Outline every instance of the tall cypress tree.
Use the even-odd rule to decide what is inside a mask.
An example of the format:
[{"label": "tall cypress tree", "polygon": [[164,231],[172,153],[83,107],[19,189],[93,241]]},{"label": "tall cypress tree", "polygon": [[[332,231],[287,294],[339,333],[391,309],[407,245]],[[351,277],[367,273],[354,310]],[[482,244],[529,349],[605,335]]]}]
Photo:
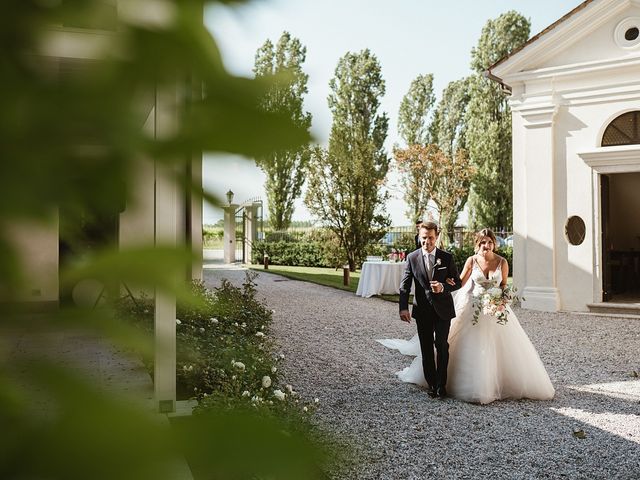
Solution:
[{"label": "tall cypress tree", "polygon": [[467,128],[466,139],[471,160],[477,170],[472,183],[472,189],[469,200],[472,226],[502,227],[512,229],[512,158],[511,113],[508,103],[498,84],[484,77],[483,72],[494,63],[520,46],[528,39],[530,31],[530,21],[515,11],[510,11],[493,20],[489,20],[483,28],[478,44],[471,52],[472,58],[471,66],[476,71],[471,80],[470,99],[467,112]]},{"label": "tall cypress tree", "polygon": [[[413,80],[407,93],[401,103],[398,116],[398,131],[407,148],[417,145],[423,146],[431,142],[430,117],[435,100],[435,96],[433,92],[433,74],[420,75]],[[408,158],[404,155],[402,162],[394,151],[404,191],[403,196],[408,208],[405,213],[411,222],[423,217],[430,199],[430,193],[426,186],[422,163],[416,158]]]},{"label": "tall cypress tree", "polygon": [[[254,72],[257,78],[275,76],[271,87],[263,100],[263,106],[267,111],[284,113],[290,117],[296,125],[308,131],[311,125],[311,113],[303,111],[303,97],[307,92],[308,75],[303,72],[302,65],[306,58],[306,49],[297,38],[292,37],[288,32],[284,32],[275,46],[268,39],[256,53]],[[256,158],[256,162],[266,174],[265,188],[267,193],[269,220],[274,230],[285,230],[289,227],[294,209],[294,201],[300,196],[305,177],[305,173],[309,158],[309,148],[302,147],[297,149],[276,151],[262,157]]]}]

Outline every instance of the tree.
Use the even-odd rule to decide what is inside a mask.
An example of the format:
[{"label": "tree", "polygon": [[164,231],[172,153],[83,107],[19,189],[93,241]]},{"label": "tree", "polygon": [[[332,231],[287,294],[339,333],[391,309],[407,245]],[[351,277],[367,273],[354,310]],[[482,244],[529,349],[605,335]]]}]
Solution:
[{"label": "tree", "polygon": [[398,128],[400,136],[407,146],[415,144],[424,144],[431,143],[431,136],[428,122],[430,113],[435,102],[435,96],[433,92],[433,74],[420,75],[412,81],[408,92],[402,99],[399,111]]},{"label": "tree", "polygon": [[[269,112],[281,112],[289,116],[296,125],[308,132],[311,125],[311,113],[303,111],[303,95],[307,93],[308,75],[304,73],[301,67],[306,57],[306,49],[297,38],[293,38],[288,32],[284,32],[275,46],[268,39],[256,53],[254,72],[257,78],[276,76],[275,80],[264,98],[262,105]],[[256,162],[266,174],[266,188],[268,202],[269,220],[273,229],[277,231],[286,230],[290,225],[295,201],[301,194],[305,172],[309,157],[309,149],[305,146],[294,149],[275,151],[256,158]]]},{"label": "tree", "polygon": [[443,91],[442,97],[436,108],[433,121],[430,128],[432,141],[439,146],[445,154],[452,155],[459,149],[467,149],[466,130],[466,114],[467,108],[470,98],[470,78],[467,77],[462,79],[450,82]]},{"label": "tree", "polygon": [[[431,135],[428,120],[436,99],[433,93],[433,74],[420,75],[413,80],[407,93],[403,98],[399,109],[398,128],[400,135],[406,146],[419,145],[424,145],[431,142]],[[417,158],[416,161],[406,161],[400,170],[403,189],[403,196],[408,208],[406,214],[412,222],[424,216],[430,197],[430,192],[424,188],[424,177],[420,171],[421,165]]]},{"label": "tree", "polygon": [[404,172],[413,171],[421,172],[420,181],[420,187],[430,192],[430,196],[437,209],[441,231],[441,238],[447,242],[452,234],[459,213],[465,205],[469,190],[471,179],[475,171],[474,167],[469,167],[466,152],[462,149],[457,149],[455,156],[447,155],[435,144],[422,145],[414,144],[405,149],[396,149],[394,153],[400,169]]},{"label": "tree", "polygon": [[482,31],[477,47],[472,49],[472,57],[471,66],[476,72],[471,81],[470,92],[470,99],[467,112],[467,128],[466,139],[471,160],[477,169],[472,185],[470,197],[472,226],[477,227],[483,226],[512,228],[512,166],[511,113],[507,101],[498,84],[484,77],[483,72],[498,60],[521,46],[529,38],[530,22],[516,11],[510,11],[493,20],[489,20]]},{"label": "tree", "polygon": [[328,101],[333,117],[328,149],[317,147],[313,149],[309,166],[308,184],[305,203],[313,214],[323,221],[339,238],[351,271],[355,271],[356,266],[364,257],[367,244],[381,237],[391,222],[383,210],[389,194],[382,191],[389,168],[389,160],[383,146],[387,134],[388,119],[385,113],[378,113],[381,98],[385,92],[385,84],[377,58],[367,49],[357,53],[348,53],[339,60],[334,77],[330,82],[331,91]]}]

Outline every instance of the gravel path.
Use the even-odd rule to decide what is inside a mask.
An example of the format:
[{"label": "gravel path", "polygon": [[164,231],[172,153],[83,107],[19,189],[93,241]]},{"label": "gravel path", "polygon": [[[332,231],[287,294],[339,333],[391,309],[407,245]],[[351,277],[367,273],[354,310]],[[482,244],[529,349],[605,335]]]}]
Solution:
[{"label": "gravel path", "polygon": [[[410,364],[410,359],[375,342],[379,338],[411,338],[416,328],[398,321],[397,305],[377,298],[362,298],[348,292],[287,279],[273,274],[261,273],[257,280],[259,294],[275,312],[273,332],[285,356],[283,370],[286,380],[306,398],[320,397],[320,407],[315,416],[317,422],[357,445],[361,459],[333,476],[337,479],[535,479],[544,478],[599,479],[640,479],[640,381],[632,373],[640,371],[640,320],[560,313],[546,313],[517,310],[518,318],[541,356],[556,389],[556,398],[551,401],[500,401],[484,406],[469,404],[453,399],[431,399],[417,386],[401,383],[393,373]],[[239,285],[244,277],[244,270],[216,268],[205,270],[205,281],[212,288],[224,277]],[[578,430],[584,431],[585,438],[577,438],[573,433]]]}]

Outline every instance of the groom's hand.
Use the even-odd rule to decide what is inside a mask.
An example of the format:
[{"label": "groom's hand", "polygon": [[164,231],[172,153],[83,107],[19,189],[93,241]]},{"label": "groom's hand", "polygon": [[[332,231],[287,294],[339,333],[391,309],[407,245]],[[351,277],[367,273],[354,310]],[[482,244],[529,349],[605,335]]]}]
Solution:
[{"label": "groom's hand", "polygon": [[431,281],[430,284],[431,289],[433,293],[441,293],[444,291],[444,287],[442,283],[437,281]]},{"label": "groom's hand", "polygon": [[411,321],[411,315],[409,310],[401,310],[400,313],[400,319],[405,322],[410,323]]}]

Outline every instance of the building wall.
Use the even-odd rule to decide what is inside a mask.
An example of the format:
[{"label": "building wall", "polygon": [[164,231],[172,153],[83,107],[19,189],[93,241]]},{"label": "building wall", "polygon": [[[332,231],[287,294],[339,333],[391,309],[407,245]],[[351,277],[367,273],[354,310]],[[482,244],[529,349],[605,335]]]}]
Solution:
[{"label": "building wall", "polygon": [[[587,304],[602,301],[601,228],[599,174],[584,162],[578,154],[599,147],[604,129],[618,115],[631,110],[640,110],[640,79],[635,68],[623,66],[609,71],[590,72],[556,78],[533,78],[514,88],[513,107],[514,209],[514,281],[530,301],[527,307],[544,310],[588,311]],[[586,236],[582,245],[571,245],[565,235],[566,220],[574,214],[582,218],[586,226]],[[553,140],[549,146],[548,141],[550,134]],[[553,168],[547,168],[551,161]]]},{"label": "building wall", "polygon": [[11,300],[32,304],[36,302],[49,303],[57,305],[59,294],[58,265],[58,221],[57,214],[52,214],[49,223],[44,225],[40,224],[23,222],[12,225],[9,229],[10,239],[18,254],[18,260],[21,264],[24,276],[24,288]]}]

